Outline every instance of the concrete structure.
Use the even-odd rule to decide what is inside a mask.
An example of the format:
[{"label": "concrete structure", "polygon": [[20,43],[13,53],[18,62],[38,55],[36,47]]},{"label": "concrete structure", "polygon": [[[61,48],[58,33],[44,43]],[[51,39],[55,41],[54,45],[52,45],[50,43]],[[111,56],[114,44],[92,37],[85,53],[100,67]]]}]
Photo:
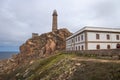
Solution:
[{"label": "concrete structure", "polygon": [[34,38],[40,35],[37,33],[32,33],[32,38]]},{"label": "concrete structure", "polygon": [[57,31],[57,15],[58,17],[57,12],[58,11],[54,10],[52,16],[53,16],[52,25],[52,32]]},{"label": "concrete structure", "polygon": [[85,27],[76,32],[71,36],[66,39],[66,50],[94,50],[109,49],[116,49],[118,44],[120,43],[120,28],[110,28],[94,27]]}]

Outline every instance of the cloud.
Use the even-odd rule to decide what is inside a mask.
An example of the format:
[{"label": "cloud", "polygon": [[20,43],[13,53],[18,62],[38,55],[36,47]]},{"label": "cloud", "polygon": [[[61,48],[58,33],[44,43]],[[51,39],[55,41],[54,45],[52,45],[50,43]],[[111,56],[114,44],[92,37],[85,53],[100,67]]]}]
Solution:
[{"label": "cloud", "polygon": [[[111,1],[107,1],[101,2],[98,4],[94,6],[95,14],[96,14],[95,21],[99,26],[100,24],[105,26],[112,27],[116,27],[120,25],[119,23],[120,19],[120,17],[118,15],[120,12],[118,5],[117,4],[119,2],[120,2],[120,1],[118,1],[116,0],[115,1],[109,0]],[[116,1],[117,1],[117,2],[116,4]]]},{"label": "cloud", "polygon": [[43,33],[51,31],[52,19],[52,12],[55,8],[57,10],[58,14],[58,22],[59,28],[67,27],[70,31],[74,32],[83,27],[87,25],[88,26],[96,26],[101,27],[99,26],[112,27],[119,27],[120,23],[120,15],[119,17],[120,11],[119,9],[120,5],[119,6],[120,1],[118,0],[89,0],[91,1],[85,0],[73,0],[75,1],[69,0],[58,0],[60,1],[54,0],[0,0],[0,42],[0,46],[19,46],[26,41],[26,39],[30,38],[32,32],[36,32],[40,34]]}]

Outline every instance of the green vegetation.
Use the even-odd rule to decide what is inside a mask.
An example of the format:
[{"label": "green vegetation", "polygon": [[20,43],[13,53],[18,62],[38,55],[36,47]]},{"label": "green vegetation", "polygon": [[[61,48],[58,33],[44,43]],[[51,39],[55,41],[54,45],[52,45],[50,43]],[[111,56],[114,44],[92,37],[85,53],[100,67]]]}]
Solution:
[{"label": "green vegetation", "polygon": [[[4,80],[64,80],[62,79],[69,80],[120,80],[120,62],[112,62],[109,60],[108,60],[109,62],[103,62],[99,60],[104,60],[102,59],[96,59],[98,57],[86,55],[83,56],[78,54],[71,53],[73,54],[63,53],[57,53],[59,54],[55,54],[46,58],[38,59],[34,60],[32,64],[29,63],[25,65],[22,65],[15,69],[16,70],[12,72],[5,76],[5,74],[2,76],[4,76]],[[91,61],[87,60],[86,62],[86,59],[95,59],[94,61]],[[120,60],[115,60],[118,61]],[[80,65],[75,65],[78,64]],[[83,60],[80,60],[81,59]]]},{"label": "green vegetation", "polygon": [[77,68],[77,70],[76,70],[71,78],[71,80],[120,80],[120,63],[106,63],[96,62],[84,61],[80,63],[84,65],[82,66]]},{"label": "green vegetation", "polygon": [[[31,75],[27,74],[30,76],[26,78],[29,80],[39,80],[40,79],[48,76],[48,78],[56,75],[56,76],[61,74],[61,73],[59,70],[58,72],[56,68],[59,68],[59,64],[57,65],[58,62],[65,58],[67,59],[68,58],[64,55],[60,54],[53,56],[41,61],[38,61],[33,64],[34,65],[39,64],[37,66],[33,66],[33,67],[37,67],[31,71],[33,73]],[[60,64],[63,65],[63,63]]]},{"label": "green vegetation", "polygon": [[8,74],[6,78],[3,79],[8,80],[15,80],[13,79],[18,80],[39,80],[41,79],[46,80],[50,80],[52,78],[56,79],[62,74],[65,72],[69,72],[69,68],[72,67],[72,60],[70,60],[72,56],[73,55],[62,54],[62,53],[60,54],[56,54],[43,59],[36,60],[31,64],[22,65],[15,70],[16,71],[9,73],[11,74]]}]

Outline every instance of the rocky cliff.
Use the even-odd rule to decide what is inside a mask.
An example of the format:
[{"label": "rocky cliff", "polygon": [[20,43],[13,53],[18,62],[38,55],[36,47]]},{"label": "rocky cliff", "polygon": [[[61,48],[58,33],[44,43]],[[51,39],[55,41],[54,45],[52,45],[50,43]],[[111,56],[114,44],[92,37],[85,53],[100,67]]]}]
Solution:
[{"label": "rocky cliff", "polygon": [[40,35],[41,36],[34,36],[26,41],[23,45],[20,46],[20,53],[16,55],[14,55],[10,58],[6,60],[0,61],[0,78],[4,73],[8,74],[12,71],[13,71],[19,67],[19,66],[33,63],[34,60],[39,59],[44,57],[48,57],[48,55],[51,55],[57,53],[57,51],[61,50],[65,50],[65,45],[66,47],[65,42],[66,38],[72,34],[73,33],[70,33],[67,29],[63,28],[64,29],[60,29],[56,31],[52,32],[45,33]]},{"label": "rocky cliff", "polygon": [[41,36],[37,36],[33,37],[25,42],[21,47],[20,45],[20,53],[23,54],[31,55],[32,54],[39,54],[41,56],[50,55],[48,54],[53,54],[55,51],[60,50],[65,50],[65,45],[66,47],[65,42],[66,38],[72,34],[68,31],[68,30],[64,28],[65,29],[60,29],[56,31],[52,32],[45,33],[40,35]]}]

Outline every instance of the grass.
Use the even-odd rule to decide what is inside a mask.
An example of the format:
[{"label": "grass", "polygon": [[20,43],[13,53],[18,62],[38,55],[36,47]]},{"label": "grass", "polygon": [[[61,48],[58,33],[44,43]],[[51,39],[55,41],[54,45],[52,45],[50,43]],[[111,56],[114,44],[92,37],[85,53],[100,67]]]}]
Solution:
[{"label": "grass", "polygon": [[71,80],[120,80],[120,64],[118,63],[108,63],[94,62],[90,62],[88,61],[84,62],[84,61],[80,63],[85,66],[79,67],[78,67],[76,72],[75,72],[71,78]]},{"label": "grass", "polygon": [[[89,58],[97,58],[96,56],[82,55],[71,53],[72,54],[66,53],[57,53],[59,54],[55,54],[46,58],[41,59],[37,59],[31,64],[27,63],[29,64],[19,66],[16,70],[7,75],[4,74],[3,76],[5,77],[4,80],[59,80],[67,79],[69,76],[69,80],[120,80],[120,63],[108,63],[100,62],[84,61],[76,61],[71,59],[74,58],[81,58],[81,56],[86,59]],[[72,71],[72,75],[70,72],[71,72],[71,68],[74,67],[74,65],[76,68],[76,72]],[[76,65],[74,64],[78,63],[82,64],[79,66],[75,66]],[[16,77],[16,74],[20,74],[18,75]]]},{"label": "grass", "polygon": [[[59,55],[52,58],[51,57],[49,61],[48,59],[49,63],[45,65],[38,69],[40,70],[37,70],[36,75],[33,79],[34,80],[38,80],[42,78],[47,77],[48,80],[50,79],[48,78],[57,77],[58,76],[68,69],[67,66],[70,64],[66,64],[69,62],[68,57],[70,57],[65,55],[67,54],[59,54]],[[37,74],[38,73],[40,74]]]},{"label": "grass", "polygon": [[[69,59],[73,56],[66,54],[58,54],[51,56],[47,58],[38,60],[33,63],[34,64],[27,66],[29,67],[25,69],[28,69],[29,73],[24,77],[22,76],[22,77],[20,76],[25,74],[24,72],[20,72],[18,71],[21,75],[17,76],[17,79],[21,79],[32,80],[39,80],[43,78],[44,78],[48,79],[52,77],[56,77],[63,73],[64,72],[69,69],[70,60]],[[24,68],[23,69],[24,71]]]}]

